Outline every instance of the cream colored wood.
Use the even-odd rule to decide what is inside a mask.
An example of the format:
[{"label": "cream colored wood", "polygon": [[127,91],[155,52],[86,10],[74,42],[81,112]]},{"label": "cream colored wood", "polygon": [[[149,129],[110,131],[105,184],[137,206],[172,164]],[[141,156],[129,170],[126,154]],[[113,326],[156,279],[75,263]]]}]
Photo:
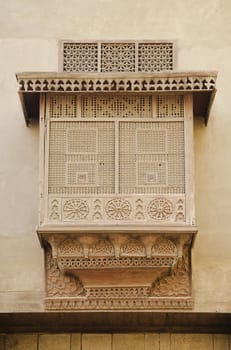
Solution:
[{"label": "cream colored wood", "polygon": [[[157,98],[158,94],[157,96],[153,95],[152,102],[152,116],[155,121],[157,118]],[[168,118],[164,120],[169,121],[170,121]]]},{"label": "cream colored wood", "polygon": [[[172,78],[178,83],[178,78],[182,79],[184,84],[188,81],[189,86],[193,83],[201,85],[204,79],[204,90],[209,90],[209,86],[208,83],[211,78],[216,80],[217,76],[217,71],[194,71],[178,71],[166,72],[156,73],[158,72],[150,73],[113,73],[82,73],[50,72],[20,72],[16,73],[16,77],[19,84],[21,84],[19,80],[25,80],[30,79],[33,83],[33,79],[49,80],[52,79],[55,81],[55,79],[67,79],[71,81],[73,79],[89,79],[98,79],[102,81],[106,79],[117,78],[121,80],[125,80],[130,78],[135,80],[148,79],[148,78],[153,79],[155,83],[157,79],[169,79],[169,83],[165,83],[170,86]],[[28,91],[33,91],[33,84],[30,85],[31,90],[24,86]],[[211,81],[211,89],[215,88],[215,81],[212,83]],[[165,91],[168,93],[172,90],[170,89]],[[198,79],[198,82],[194,82],[192,81]],[[57,91],[54,88],[53,92]],[[200,86],[199,88],[196,90],[200,90]],[[23,91],[22,89],[19,91]],[[184,89],[181,90],[184,91]]]},{"label": "cream colored wood", "polygon": [[[79,95],[77,95],[77,113],[76,117],[79,118],[81,118],[81,96]],[[70,121],[73,119],[70,118],[66,118]]]},{"label": "cream colored wood", "polygon": [[[140,41],[131,41],[127,40],[121,41],[80,41],[76,42],[67,40],[69,41],[61,41],[59,47],[59,69],[61,70],[70,72],[74,71],[78,72],[79,71],[91,72],[94,70],[99,72],[110,71],[123,71],[128,72],[149,71],[151,72],[169,70],[173,70],[175,66],[174,63],[175,58],[174,41],[152,41],[148,40]],[[97,47],[97,62],[94,67],[90,64],[95,58],[95,44]],[[107,53],[105,57],[105,50],[107,50]]]},{"label": "cream colored wood", "polygon": [[[48,207],[49,205],[48,220],[43,223],[50,224],[88,225],[90,221],[94,225],[131,225],[135,224],[140,225],[152,225],[157,226],[162,225],[166,227],[173,225],[183,226],[189,223],[185,217],[185,195],[154,195],[149,194],[139,195],[97,195],[83,195],[53,194],[48,196]],[[57,218],[57,211],[59,214]]]},{"label": "cream colored wood", "polygon": [[139,42],[135,41],[135,71],[138,72],[138,43]]},{"label": "cream colored wood", "polygon": [[[108,74],[100,73],[83,74],[59,73],[37,73],[19,73],[16,75],[19,86],[19,93],[25,119],[28,126],[32,116],[36,117],[35,109],[31,109],[31,105],[27,105],[26,101],[30,94],[33,94],[34,104],[38,104],[36,97],[37,93],[46,92],[68,93],[87,93],[91,94],[96,93],[119,93],[117,94],[132,93],[147,94],[151,93],[155,94],[164,93],[168,94],[172,92],[188,92],[189,90],[195,92],[193,99],[196,102],[202,100],[198,103],[196,112],[204,117],[206,125],[208,121],[208,114],[216,91],[215,87],[217,72],[189,72],[153,73],[152,75],[145,73],[141,74],[129,73],[124,74],[118,73],[112,73]],[[205,94],[206,90],[210,94]]]},{"label": "cream colored wood", "polygon": [[[129,116],[119,117],[128,102],[130,108],[134,108],[134,99],[113,99],[113,95],[100,99],[95,103],[103,103],[102,112],[105,116],[100,118],[101,108],[94,118],[87,118],[87,112],[94,106],[86,98],[83,106],[79,94],[75,99],[56,94],[54,98],[50,95],[47,101],[48,123],[46,129],[50,136],[50,126],[56,125],[57,130],[61,130],[63,136],[61,140],[52,133],[52,149],[49,151],[49,136],[45,143],[45,172],[44,177],[45,193],[44,202],[46,217],[38,232],[44,245],[48,242],[52,250],[46,249],[46,280],[47,288],[46,307],[53,310],[70,308],[66,300],[73,296],[71,309],[94,309],[96,304],[103,310],[118,309],[123,310],[132,309],[187,308],[192,307],[190,247],[197,230],[190,225],[189,216],[185,208],[185,203],[189,203],[188,192],[164,193],[129,194],[120,193],[122,150],[126,154],[127,140],[124,133],[123,143],[120,139],[122,132],[121,126],[125,125],[135,141],[132,152],[136,158],[150,156],[149,143],[153,144],[155,157],[161,152],[171,152],[167,157],[178,154],[182,143],[187,137],[189,126],[185,127],[183,134],[177,132],[178,127],[189,122],[183,115],[191,115],[192,104],[186,103],[184,113],[179,116],[176,93],[167,99],[163,97],[160,115],[159,95],[152,95],[151,104],[142,106],[151,112],[149,117],[135,118],[130,116],[131,111],[126,110]],[[95,194],[85,190],[77,194],[66,187],[64,194],[60,187],[48,194],[49,169],[52,165],[49,161],[56,143],[61,157],[76,157],[78,152],[83,152],[82,159],[86,159],[87,152],[97,151],[92,138],[88,140],[87,135],[81,148],[81,139],[69,138],[68,130],[91,131],[101,124],[114,125],[114,179],[115,193]],[[138,131],[148,132],[147,137],[152,137],[148,143],[141,137],[136,140],[135,136]],[[191,141],[187,141],[184,152],[178,156],[187,159]],[[178,298],[177,285],[182,278],[183,288],[181,292],[183,297]],[[63,290],[56,291],[56,283],[64,286]],[[165,137],[163,141],[159,132],[164,132]],[[92,269],[101,273],[92,275]],[[73,129],[73,125],[80,125],[80,128]],[[60,177],[61,168],[57,167],[57,171]],[[190,169],[186,161],[186,173]],[[74,142],[72,148],[68,147],[70,142]],[[153,278],[154,269],[158,277]],[[166,249],[162,257],[162,249]],[[139,175],[134,173],[136,180]],[[104,152],[108,149],[106,143]],[[167,118],[163,117],[166,111]],[[125,176],[131,176],[126,172]],[[67,273],[70,277],[66,278]]]},{"label": "cream colored wood", "polygon": [[45,94],[41,94],[40,99],[40,111],[39,132],[39,194],[40,202],[38,214],[38,221],[40,226],[44,221],[45,220],[44,203],[44,199],[47,203],[47,194],[44,189],[45,171],[44,156],[45,152],[46,138],[46,129],[45,124],[46,126],[45,104],[46,106]]},{"label": "cream colored wood", "polygon": [[[172,72],[170,73],[154,73],[150,75],[149,73],[138,74],[132,73],[126,73],[126,77],[120,73],[112,73],[108,74],[102,73],[81,74],[54,73],[18,73],[17,78],[19,85],[19,93],[28,94],[39,91],[63,93],[64,92],[71,93],[69,92],[99,93],[103,92],[110,93],[120,92],[121,93],[140,93],[144,94],[152,92],[153,93],[167,93],[181,91],[189,92],[189,90],[197,92],[214,91],[217,72]],[[204,94],[200,95],[205,98]]]},{"label": "cream colored wood", "polygon": [[[47,220],[48,220],[48,189],[49,169],[49,149],[50,129],[50,118],[48,110],[46,113],[46,106],[45,109],[46,121],[44,125],[45,133],[45,138],[44,142],[45,144],[43,160],[44,172],[44,200],[43,205],[45,213],[44,217],[46,221]],[[46,105],[48,104],[49,99],[46,98]]]},{"label": "cream colored wood", "polygon": [[186,94],[185,97],[185,155],[186,153],[185,162],[185,168],[186,180],[185,184],[186,188],[186,206],[187,220],[190,224],[195,225],[194,191],[194,154],[193,131],[193,99],[192,94]]},{"label": "cream colored wood", "polygon": [[61,225],[53,224],[45,224],[38,227],[37,230],[38,235],[42,242],[44,237],[49,233],[54,234],[64,234],[68,233],[75,234],[82,233],[86,234],[103,233],[123,233],[123,232],[135,234],[138,233],[142,235],[142,233],[146,233],[150,234],[155,233],[161,233],[176,235],[179,233],[181,235],[185,235],[189,234],[194,237],[198,231],[198,227],[186,224],[187,225],[180,225],[176,224],[168,225],[145,225],[141,224],[139,225],[135,224],[131,224],[125,225],[122,222],[121,225],[109,225],[111,224],[96,225],[93,223],[89,224],[89,222],[85,225],[77,225],[73,224],[71,225],[65,224]]},{"label": "cream colored wood", "polygon": [[[77,121],[82,122],[80,121],[95,122],[96,120],[97,119],[93,118],[81,119],[81,116],[77,116],[75,121]],[[143,122],[148,122],[157,123],[161,121],[157,119],[146,118],[142,118],[142,123]],[[64,118],[66,117],[58,119],[61,121],[68,122],[73,122],[73,118]],[[111,119],[111,121],[114,121],[123,122],[128,119],[122,118],[118,118],[116,117],[115,119]],[[140,122],[141,120],[140,118],[129,118],[129,122]],[[106,122],[108,121],[104,118],[97,118],[98,123],[99,122]],[[165,118],[164,120],[165,122],[169,122],[173,121],[173,119],[171,118]],[[182,118],[174,118],[174,122],[175,121],[182,121]],[[57,118],[52,118],[51,116],[50,120],[57,121]],[[78,120],[76,119],[79,118]],[[154,103],[155,105],[155,102]]]},{"label": "cream colored wood", "polygon": [[[70,224],[75,217],[76,220],[81,218],[81,222],[87,222],[89,219],[95,222],[105,220],[109,222],[117,219],[129,222],[140,220],[144,222],[150,222],[157,223],[159,219],[163,223],[168,224],[174,222],[185,223],[189,221],[185,217],[185,198],[184,191],[178,191],[178,197],[174,197],[174,192],[173,188],[168,195],[168,189],[155,192],[155,185],[150,194],[147,191],[142,194],[140,185],[136,182],[136,186],[139,191],[136,196],[131,196],[128,192],[125,196],[119,189],[119,185],[122,180],[119,170],[120,159],[119,150],[122,146],[126,152],[126,137],[124,145],[119,145],[119,125],[125,122],[128,127],[133,125],[137,130],[144,125],[156,126],[167,125],[171,126],[175,123],[182,123],[184,118],[165,118],[110,118],[81,118],[80,107],[79,96],[77,95],[77,102],[76,115],[80,117],[74,118],[73,110],[65,107],[68,102],[72,103],[73,99],[66,99],[61,95],[56,95],[54,100],[59,109],[55,113],[55,117],[49,118],[49,123],[59,125],[63,125],[56,130],[64,130],[61,132],[67,134],[63,128],[69,131],[68,124],[83,121],[86,129],[88,121],[91,129],[95,125],[97,128],[97,123],[114,123],[115,127],[115,155],[113,161],[115,165],[115,190],[113,195],[106,196],[106,194],[96,195],[91,192],[87,193],[86,189],[82,192],[71,192],[67,189],[64,194],[61,189],[48,196],[48,187],[46,191],[47,196],[46,201],[46,222],[54,222],[58,222],[62,223],[65,218],[69,218]],[[50,109],[51,103],[51,95],[47,100],[47,112],[50,114],[53,110]],[[46,152],[47,170],[49,166],[49,147],[46,147]],[[163,212],[158,220],[157,205],[161,205]],[[134,149],[140,145],[133,146],[136,157],[141,156],[139,149]],[[63,118],[66,112],[73,116],[70,118]],[[80,210],[80,206],[84,212],[78,214],[73,211]],[[174,103],[174,99],[170,99],[167,103]],[[153,101],[160,95],[153,95]],[[152,129],[158,134],[160,129]],[[94,216],[102,216],[95,221]],[[94,215],[94,206],[98,208]],[[92,203],[94,197],[97,204]],[[177,133],[176,140],[180,137]],[[60,144],[57,138],[57,146]],[[138,179],[138,173],[134,175]],[[53,135],[53,142],[56,142]],[[48,172],[46,178],[49,179]],[[67,207],[69,215],[66,213]],[[107,208],[104,213],[103,208]],[[113,216],[118,214],[118,218]],[[65,106],[61,107],[62,102]],[[113,96],[109,98],[113,100]],[[87,108],[91,108],[90,104]],[[165,143],[168,141],[166,137]],[[130,176],[126,173],[126,177]],[[171,111],[167,105],[168,110]],[[64,184],[61,186],[68,186]],[[59,96],[61,97],[59,102]]]},{"label": "cream colored wood", "polygon": [[115,121],[115,195],[118,195],[119,193],[119,146],[120,148],[119,139],[119,122],[117,121]]},{"label": "cream colored wood", "polygon": [[[206,107],[215,92],[216,72],[152,72],[164,68],[172,69],[175,57],[170,42],[94,41],[89,44],[85,42],[72,45],[68,49],[73,50],[73,57],[66,55],[70,60],[65,69],[70,71],[76,69],[83,73],[18,73],[17,78],[26,120],[30,119],[30,108],[27,103],[28,99],[36,104],[37,93],[42,94],[40,105],[40,170],[40,181],[43,192],[41,200],[38,234],[45,251],[46,289],[45,307],[50,310],[133,310],[184,309],[193,307],[191,284],[191,248],[197,232],[194,216],[193,127],[193,109],[198,97]],[[170,61],[164,62],[165,66],[155,62],[155,45],[170,52]],[[206,117],[206,108],[202,109]],[[125,54],[120,56],[117,51]]]},{"label": "cream colored wood", "polygon": [[[102,43],[98,42],[98,58],[97,56],[98,64],[98,68],[97,66],[98,70],[98,73],[102,72],[101,71],[101,44]],[[63,60],[63,56],[62,59],[60,56],[60,60]]]}]

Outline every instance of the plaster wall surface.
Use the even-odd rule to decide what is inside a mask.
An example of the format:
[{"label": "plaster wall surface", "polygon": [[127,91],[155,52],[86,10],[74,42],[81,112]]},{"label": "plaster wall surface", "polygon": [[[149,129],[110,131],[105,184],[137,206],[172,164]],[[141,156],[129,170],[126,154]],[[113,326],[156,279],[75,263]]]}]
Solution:
[{"label": "plaster wall surface", "polygon": [[209,0],[202,2],[198,0],[179,0],[175,2],[171,0],[116,0],[68,0],[10,0],[0,2],[0,99],[1,129],[0,146],[1,157],[0,178],[0,312],[23,311],[42,311],[44,286],[43,253],[38,241],[35,231],[37,223],[38,199],[38,141],[39,133],[37,123],[26,129],[17,91],[15,72],[28,71],[58,71],[58,41],[62,39],[83,40],[142,40],[175,39],[177,47],[177,70],[215,70],[219,72],[217,83],[218,91],[212,108],[208,127],[204,126],[202,118],[198,117],[195,121],[194,129],[195,139],[195,165],[196,215],[199,231],[193,250],[193,290],[195,302],[194,311],[223,312],[231,312],[231,252],[230,218],[231,208],[231,167],[230,156],[231,140],[230,136],[231,124],[230,113],[231,109],[230,88],[231,70],[230,66],[231,46],[231,2],[227,0]]}]

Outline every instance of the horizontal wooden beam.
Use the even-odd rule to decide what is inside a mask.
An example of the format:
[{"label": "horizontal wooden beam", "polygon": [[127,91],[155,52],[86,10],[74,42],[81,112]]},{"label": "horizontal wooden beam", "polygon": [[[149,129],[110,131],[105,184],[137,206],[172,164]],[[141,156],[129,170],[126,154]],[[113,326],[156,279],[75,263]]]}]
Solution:
[{"label": "horizontal wooden beam", "polygon": [[49,332],[54,333],[77,332],[100,333],[107,333],[114,332],[118,333],[133,332],[161,332],[184,333],[230,333],[231,325],[231,313],[213,313],[191,312],[65,312],[42,312],[38,313],[4,313],[0,314],[0,333],[14,333],[21,332],[25,333],[34,332]]}]

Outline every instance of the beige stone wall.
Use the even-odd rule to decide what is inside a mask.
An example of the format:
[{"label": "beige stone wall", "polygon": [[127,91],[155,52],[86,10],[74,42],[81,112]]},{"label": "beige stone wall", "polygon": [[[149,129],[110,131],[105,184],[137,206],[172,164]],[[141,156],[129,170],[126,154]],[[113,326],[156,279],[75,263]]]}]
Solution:
[{"label": "beige stone wall", "polygon": [[[230,112],[231,108],[230,89],[231,23],[230,19],[231,5],[230,0],[176,0],[135,0],[68,0],[12,0],[1,1],[0,8],[0,91],[0,122],[1,134],[0,141],[1,159],[0,184],[0,312],[11,311],[43,311],[43,291],[44,287],[43,254],[35,233],[37,221],[38,197],[38,126],[25,127],[23,116],[17,93],[17,86],[14,74],[20,71],[56,71],[58,67],[58,39],[86,40],[93,39],[153,39],[176,39],[178,56],[177,70],[219,70],[217,86],[218,91],[211,113],[209,124],[206,129],[199,118],[195,123],[196,208],[199,231],[193,251],[193,287],[195,302],[195,311],[231,312],[231,258],[230,254],[231,238],[230,232],[231,194],[230,172],[231,122]],[[46,342],[46,337],[40,337],[40,349]],[[87,337],[82,340],[87,350],[89,341]],[[114,350],[119,341],[115,334],[114,339]],[[211,344],[206,349],[212,349]]]},{"label": "beige stone wall", "polygon": [[220,350],[230,350],[230,336],[221,334],[190,334],[148,333],[112,334],[84,334],[75,333],[71,334],[34,334],[28,335],[24,334],[0,335],[0,350],[85,350],[167,350]]}]

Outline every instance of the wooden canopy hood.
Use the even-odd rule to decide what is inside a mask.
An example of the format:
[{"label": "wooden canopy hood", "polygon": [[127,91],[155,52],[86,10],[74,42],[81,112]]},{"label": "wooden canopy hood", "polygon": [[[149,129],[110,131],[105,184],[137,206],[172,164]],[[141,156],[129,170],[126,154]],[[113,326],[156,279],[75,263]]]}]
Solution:
[{"label": "wooden canopy hood", "polygon": [[124,74],[118,73],[114,74],[98,73],[67,73],[45,72],[24,72],[16,74],[18,85],[18,91],[21,101],[25,119],[27,125],[34,119],[39,120],[39,95],[42,93],[112,93],[151,93],[188,92],[193,92],[193,108],[194,116],[202,116],[207,126],[210,110],[216,91],[216,85],[217,72],[213,71],[203,72],[197,72],[189,71],[187,72],[149,73],[135,74],[137,73],[128,73]]}]

